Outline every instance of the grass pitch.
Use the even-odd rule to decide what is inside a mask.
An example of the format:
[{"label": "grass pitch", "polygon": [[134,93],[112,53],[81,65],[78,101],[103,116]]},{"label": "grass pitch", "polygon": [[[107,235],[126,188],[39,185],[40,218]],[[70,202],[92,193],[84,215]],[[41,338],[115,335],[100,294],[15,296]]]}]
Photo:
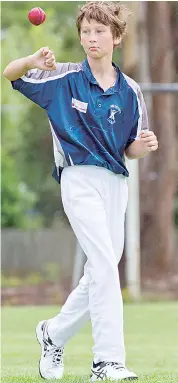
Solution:
[{"label": "grass pitch", "polygon": [[[138,383],[178,383],[178,302],[155,303],[125,304],[124,310],[125,326],[125,338],[127,354],[127,366],[139,375],[139,379]],[[50,306],[44,307],[2,307],[2,383],[36,383],[49,382],[40,378],[38,374],[38,363],[40,352],[40,347],[36,340],[34,330],[39,320],[50,318],[58,313],[58,307]],[[65,351],[65,376],[59,383],[89,383],[89,378],[90,368],[92,360],[92,347],[93,345],[90,322],[67,344]],[[50,380],[49,383],[56,383],[56,380]]]}]

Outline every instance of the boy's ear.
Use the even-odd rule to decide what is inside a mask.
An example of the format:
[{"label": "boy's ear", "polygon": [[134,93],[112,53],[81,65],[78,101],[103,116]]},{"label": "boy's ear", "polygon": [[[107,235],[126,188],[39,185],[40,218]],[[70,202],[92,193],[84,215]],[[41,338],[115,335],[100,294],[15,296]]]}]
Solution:
[{"label": "boy's ear", "polygon": [[121,37],[116,37],[118,38],[114,38],[114,45],[119,45],[122,39]]}]

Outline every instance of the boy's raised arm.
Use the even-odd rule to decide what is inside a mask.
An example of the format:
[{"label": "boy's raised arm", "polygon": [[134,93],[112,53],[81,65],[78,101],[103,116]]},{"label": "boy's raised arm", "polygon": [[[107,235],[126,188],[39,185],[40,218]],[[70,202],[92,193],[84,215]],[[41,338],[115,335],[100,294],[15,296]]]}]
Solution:
[{"label": "boy's raised arm", "polygon": [[29,70],[34,68],[31,56],[27,56],[27,57],[22,58],[12,61],[5,69],[3,73],[4,77],[8,79],[10,81],[14,81],[21,77]]},{"label": "boy's raised arm", "polygon": [[32,55],[12,61],[5,69],[3,73],[4,77],[5,77],[10,81],[14,81],[23,76],[29,70],[37,68],[43,70],[47,71],[51,71],[56,69],[56,64],[54,55],[52,51],[47,47],[42,47],[44,48],[41,48],[36,52]]}]

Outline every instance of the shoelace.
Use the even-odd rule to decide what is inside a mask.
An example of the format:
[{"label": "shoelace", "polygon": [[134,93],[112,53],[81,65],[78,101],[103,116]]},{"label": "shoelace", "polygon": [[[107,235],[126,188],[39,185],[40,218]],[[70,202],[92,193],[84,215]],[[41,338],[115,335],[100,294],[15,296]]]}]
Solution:
[{"label": "shoelace", "polygon": [[52,362],[54,366],[54,367],[58,367],[63,361],[63,353],[64,349],[63,347],[61,348],[53,346],[52,341],[50,344],[48,340],[45,340],[44,343],[45,344],[44,351],[44,357],[51,355],[52,357]]},{"label": "shoelace", "polygon": [[54,348],[49,347],[51,348],[46,348],[45,350],[44,357],[49,356],[51,355],[52,357],[52,362],[54,366],[54,367],[58,367],[63,361],[63,348],[56,348],[52,347]]},{"label": "shoelace", "polygon": [[63,348],[56,348],[53,352],[53,364],[56,368],[57,367],[63,362]]}]

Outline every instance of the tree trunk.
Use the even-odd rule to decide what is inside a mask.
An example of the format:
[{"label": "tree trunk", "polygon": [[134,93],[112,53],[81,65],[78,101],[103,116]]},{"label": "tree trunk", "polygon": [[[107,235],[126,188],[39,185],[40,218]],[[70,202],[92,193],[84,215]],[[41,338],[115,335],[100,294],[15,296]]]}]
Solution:
[{"label": "tree trunk", "polygon": [[[175,190],[175,147],[176,143],[175,126],[175,94],[165,93],[153,94],[152,101],[152,110],[151,127],[157,136],[159,141],[159,149],[154,153],[149,154],[147,158],[141,160],[141,168],[144,168],[144,173],[141,171],[141,205],[142,209],[141,222],[141,244],[143,259],[143,275],[149,275],[155,273],[163,273],[169,270],[173,254],[174,246],[173,201]],[[169,83],[174,82],[175,75],[171,34],[171,28],[170,7],[169,2],[152,1],[147,3],[148,39],[149,48],[150,66],[150,76],[152,82]]]}]

